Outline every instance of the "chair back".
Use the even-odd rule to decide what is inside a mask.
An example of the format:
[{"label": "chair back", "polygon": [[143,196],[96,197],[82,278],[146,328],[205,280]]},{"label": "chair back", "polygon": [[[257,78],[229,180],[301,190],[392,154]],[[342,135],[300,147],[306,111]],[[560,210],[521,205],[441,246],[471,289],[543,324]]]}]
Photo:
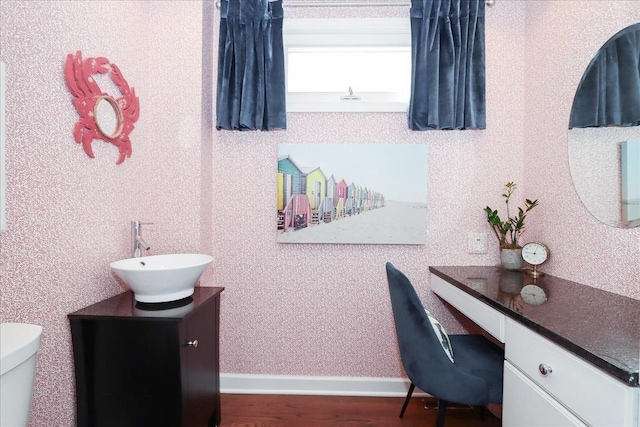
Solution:
[{"label": "chair back", "polygon": [[408,377],[418,388],[433,395],[439,395],[440,383],[449,381],[448,374],[452,368],[452,363],[443,349],[438,337],[434,331],[425,309],[409,279],[401,272],[388,262],[386,268],[389,289],[398,345],[403,366]]}]

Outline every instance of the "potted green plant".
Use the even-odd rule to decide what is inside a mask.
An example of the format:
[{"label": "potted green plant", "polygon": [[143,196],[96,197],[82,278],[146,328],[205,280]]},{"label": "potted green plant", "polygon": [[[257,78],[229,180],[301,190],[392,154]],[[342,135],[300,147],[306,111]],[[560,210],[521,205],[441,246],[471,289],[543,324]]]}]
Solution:
[{"label": "potted green plant", "polygon": [[518,207],[517,215],[511,215],[510,210],[510,199],[517,187],[514,182],[507,182],[504,187],[504,192],[501,196],[505,199],[506,209],[506,218],[502,219],[499,215],[497,210],[494,210],[488,206],[484,209],[487,215],[487,220],[498,239],[501,252],[501,260],[503,267],[510,269],[518,269],[522,266],[521,247],[518,240],[525,229],[525,220],[528,212],[538,205],[538,200],[525,199],[525,208]]}]

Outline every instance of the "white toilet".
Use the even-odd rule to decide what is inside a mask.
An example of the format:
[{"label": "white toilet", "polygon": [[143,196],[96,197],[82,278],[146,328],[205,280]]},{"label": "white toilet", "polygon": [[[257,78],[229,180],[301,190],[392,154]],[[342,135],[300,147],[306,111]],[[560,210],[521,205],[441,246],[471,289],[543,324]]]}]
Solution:
[{"label": "white toilet", "polygon": [[40,347],[42,327],[37,325],[14,323],[1,323],[0,328],[0,427],[27,427],[31,406],[32,393],[35,377],[37,352]]}]

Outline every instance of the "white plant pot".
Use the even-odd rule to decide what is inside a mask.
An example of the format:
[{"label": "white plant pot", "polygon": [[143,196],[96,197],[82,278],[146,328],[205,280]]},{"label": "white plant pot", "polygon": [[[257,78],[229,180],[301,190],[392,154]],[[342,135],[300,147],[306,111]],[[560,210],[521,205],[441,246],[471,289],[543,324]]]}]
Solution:
[{"label": "white plant pot", "polygon": [[521,268],[523,264],[522,253],[522,249],[501,249],[500,258],[502,267],[509,270],[517,270]]}]

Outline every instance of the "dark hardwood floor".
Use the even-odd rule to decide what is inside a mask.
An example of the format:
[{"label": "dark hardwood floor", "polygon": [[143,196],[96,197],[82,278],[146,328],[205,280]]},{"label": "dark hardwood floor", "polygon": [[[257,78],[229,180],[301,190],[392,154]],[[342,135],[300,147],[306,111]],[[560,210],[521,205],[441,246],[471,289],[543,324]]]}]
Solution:
[{"label": "dark hardwood floor", "polygon": [[[222,394],[221,399],[222,422],[220,427],[352,427],[365,426],[388,427],[435,427],[437,410],[434,399],[414,397],[409,404],[403,418],[398,418],[404,398],[321,396],[278,395],[256,395]],[[502,421],[486,410],[482,411],[478,408],[452,408],[447,411],[444,427],[500,427]],[[425,409],[425,403],[429,408]]]}]

